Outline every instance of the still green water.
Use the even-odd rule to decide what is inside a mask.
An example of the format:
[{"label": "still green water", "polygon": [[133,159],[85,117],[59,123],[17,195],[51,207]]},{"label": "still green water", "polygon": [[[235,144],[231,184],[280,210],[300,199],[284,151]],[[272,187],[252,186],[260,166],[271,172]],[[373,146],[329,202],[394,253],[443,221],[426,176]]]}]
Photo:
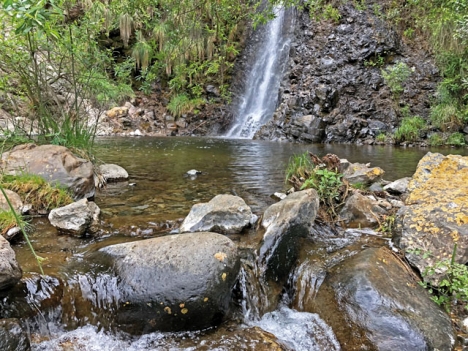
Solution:
[{"label": "still green water", "polygon": [[[35,219],[34,224],[36,229],[31,237],[39,255],[48,258],[44,263],[47,274],[55,274],[70,260],[74,260],[103,246],[142,237],[161,235],[178,226],[177,222],[186,216],[194,204],[208,201],[218,194],[234,193],[242,197],[257,215],[261,215],[266,208],[275,201],[269,195],[288,188],[284,181],[284,170],[291,155],[308,151],[322,156],[328,153],[333,153],[352,162],[370,163],[385,170],[385,180],[392,180],[412,175],[420,158],[429,151],[434,152],[468,154],[466,149],[397,148],[388,146],[365,146],[334,144],[322,144],[310,145],[247,140],[241,139],[178,138],[104,138],[97,141],[96,153],[101,162],[118,164],[128,171],[130,178],[128,182],[112,183],[96,194],[96,202],[102,211],[103,232],[101,237],[81,239],[57,235],[56,230],[49,225],[47,218]],[[24,271],[37,271],[36,264],[23,242],[14,246],[19,261]],[[195,179],[183,176],[191,168],[204,172]]]}]

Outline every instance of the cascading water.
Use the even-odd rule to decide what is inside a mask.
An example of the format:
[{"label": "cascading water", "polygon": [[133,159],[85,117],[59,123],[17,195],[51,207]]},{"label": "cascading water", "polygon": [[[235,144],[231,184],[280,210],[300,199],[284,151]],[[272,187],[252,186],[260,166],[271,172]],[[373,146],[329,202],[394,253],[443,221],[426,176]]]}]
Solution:
[{"label": "cascading water", "polygon": [[275,10],[276,17],[267,24],[256,31],[253,54],[253,65],[247,71],[245,86],[244,90],[238,100],[234,122],[225,135],[226,137],[251,139],[259,128],[267,122],[272,116],[275,110],[278,99],[278,92],[283,74],[283,70],[288,57],[293,26],[293,19],[292,10],[286,10],[281,7],[276,7]]}]

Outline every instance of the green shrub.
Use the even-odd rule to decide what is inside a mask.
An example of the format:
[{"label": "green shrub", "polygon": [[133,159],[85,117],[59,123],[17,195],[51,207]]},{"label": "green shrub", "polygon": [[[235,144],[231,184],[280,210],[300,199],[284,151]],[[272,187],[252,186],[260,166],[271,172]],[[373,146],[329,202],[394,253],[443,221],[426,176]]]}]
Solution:
[{"label": "green shrub", "polygon": [[382,69],[381,72],[386,84],[387,84],[394,95],[398,96],[404,91],[403,84],[408,80],[412,73],[412,70],[408,67],[406,63],[400,62],[386,69]]},{"label": "green shrub", "polygon": [[448,145],[457,146],[461,146],[465,145],[465,139],[463,134],[458,132],[451,134],[447,139],[446,144]]},{"label": "green shrub", "polygon": [[294,177],[298,179],[307,179],[310,175],[314,168],[314,166],[311,160],[308,151],[298,155],[294,155],[290,157],[286,170],[285,183],[287,183]]},{"label": "green shrub", "polygon": [[172,113],[175,118],[178,118],[184,114],[191,113],[197,108],[204,104],[204,100],[199,98],[194,99],[190,99],[186,94],[177,94],[172,97],[167,107],[170,112]]},{"label": "green shrub", "polygon": [[437,288],[430,287],[428,283],[421,283],[421,285],[429,289],[429,293],[433,294],[432,299],[439,305],[444,306],[448,312],[452,304],[456,302],[462,302],[467,309],[468,297],[468,268],[465,264],[455,263],[455,255],[457,246],[455,244],[451,260],[447,259],[436,262],[433,266],[428,266],[422,274],[424,278],[431,278],[441,272],[444,272],[444,276],[439,283]]},{"label": "green shrub", "polygon": [[428,139],[428,144],[431,146],[439,146],[444,144],[444,138],[438,133],[434,133],[433,135],[432,133]]},{"label": "green shrub", "polygon": [[316,189],[319,196],[322,201],[328,206],[333,207],[335,203],[340,200],[340,188],[343,184],[341,180],[343,175],[327,169],[315,169],[309,178],[305,180],[305,181],[301,187],[301,189],[311,188]]},{"label": "green shrub", "polygon": [[331,4],[328,4],[324,7],[322,17],[323,15],[323,19],[327,20],[331,20],[336,23],[339,23],[339,21],[341,17],[341,15],[338,9],[334,8]]},{"label": "green shrub", "polygon": [[320,201],[324,206],[321,217],[333,221],[337,216],[335,210],[337,206],[341,205],[342,200],[342,189],[343,183],[341,179],[343,175],[337,172],[337,166],[339,163],[339,158],[335,155],[327,155],[321,159],[314,155],[306,153],[295,155],[291,157],[286,170],[286,182],[292,184],[294,188],[302,190],[309,188],[315,189],[319,195]]},{"label": "green shrub", "polygon": [[460,129],[464,124],[464,116],[454,104],[438,104],[431,109],[430,119],[433,125],[443,131],[456,131]]},{"label": "green shrub", "polygon": [[384,133],[380,133],[376,136],[375,140],[378,142],[385,142],[386,140],[386,134]]},{"label": "green shrub", "polygon": [[404,117],[400,125],[395,132],[394,137],[397,142],[410,141],[415,141],[419,139],[421,130],[425,129],[426,123],[422,118],[418,116],[412,117]]}]

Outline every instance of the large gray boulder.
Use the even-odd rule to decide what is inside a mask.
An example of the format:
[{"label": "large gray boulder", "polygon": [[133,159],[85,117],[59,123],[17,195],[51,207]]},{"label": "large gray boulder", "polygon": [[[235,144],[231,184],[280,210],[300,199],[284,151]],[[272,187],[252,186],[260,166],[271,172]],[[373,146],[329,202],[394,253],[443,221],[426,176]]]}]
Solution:
[{"label": "large gray boulder", "polygon": [[8,319],[0,319],[0,350],[5,351],[28,351],[31,349],[29,339],[26,331],[22,328],[17,319],[10,318]]},{"label": "large gray boulder", "polygon": [[80,237],[87,232],[94,232],[99,220],[100,210],[98,206],[93,202],[89,202],[86,198],[62,207],[54,209],[50,212],[48,217],[50,222],[59,232],[72,235],[78,237]]},{"label": "large gray boulder", "polygon": [[4,237],[0,235],[0,291],[7,289],[13,286],[20,280],[22,275],[22,271],[17,262],[15,253],[11,247],[9,243]]},{"label": "large gray boulder", "polygon": [[[453,155],[444,156],[440,154],[429,152],[421,159],[413,176],[408,185],[409,193],[404,206],[398,211],[396,219],[396,229],[393,239],[396,245],[405,250],[405,255],[409,262],[423,272],[430,266],[434,266],[438,261],[451,259],[455,244],[457,247],[455,261],[464,265],[468,260],[468,157]],[[439,274],[431,277],[424,277],[433,284],[437,284],[444,270],[438,270]]]},{"label": "large gray boulder", "polygon": [[173,331],[202,329],[218,325],[228,312],[232,289],[236,281],[240,266],[236,245],[226,236],[214,233],[202,232],[198,233],[171,235],[152,239],[109,246],[99,250],[110,256],[112,264],[119,279],[119,293],[120,299],[116,316],[116,323],[127,332],[138,334],[156,330]]},{"label": "large gray boulder", "polygon": [[241,197],[226,194],[216,196],[207,203],[195,204],[188,215],[184,220],[180,228],[180,232],[195,232],[210,231],[225,234],[231,234],[240,233],[243,229],[249,225],[252,219],[252,213],[250,208]]},{"label": "large gray boulder", "polygon": [[406,350],[429,350],[452,351],[456,340],[450,317],[437,305],[432,301],[427,291],[418,284],[418,279],[404,263],[389,250],[383,247],[367,249],[343,261],[323,274],[323,270],[319,268],[314,269],[315,262],[310,260],[311,268],[303,271],[309,271],[312,276],[297,278],[295,292],[302,295],[293,298],[293,308],[300,310],[319,314],[333,330],[343,349],[350,350],[376,350],[383,351]]},{"label": "large gray boulder", "polygon": [[34,144],[24,144],[15,147],[10,151],[3,153],[0,164],[3,173],[8,174],[20,174],[25,172],[42,176],[50,183],[57,183],[69,189],[74,195],[75,199],[90,198],[94,196],[95,192],[93,166],[91,162],[77,157],[66,147],[54,145],[44,145],[38,146]]},{"label": "large gray boulder", "polygon": [[317,214],[319,206],[319,198],[317,192],[313,189],[306,190],[292,193],[279,202],[272,205],[265,211],[261,225],[265,230],[263,240],[259,252],[258,260],[263,273],[267,279],[278,280],[282,280],[286,278],[291,268],[294,264],[297,258],[300,238],[306,237],[309,233]]}]

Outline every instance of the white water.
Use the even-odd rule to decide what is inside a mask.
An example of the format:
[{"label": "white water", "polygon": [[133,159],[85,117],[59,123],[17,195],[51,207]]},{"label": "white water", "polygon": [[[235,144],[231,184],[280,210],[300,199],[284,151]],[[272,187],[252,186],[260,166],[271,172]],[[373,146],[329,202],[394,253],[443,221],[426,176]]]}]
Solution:
[{"label": "white water", "polygon": [[276,18],[263,27],[259,29],[258,47],[254,51],[256,55],[254,62],[248,75],[245,90],[241,98],[232,126],[225,135],[227,137],[252,139],[257,130],[263,125],[270,120],[275,110],[278,99],[278,92],[285,62],[288,56],[290,44],[289,28],[283,28],[286,14],[284,8],[275,7]]}]

